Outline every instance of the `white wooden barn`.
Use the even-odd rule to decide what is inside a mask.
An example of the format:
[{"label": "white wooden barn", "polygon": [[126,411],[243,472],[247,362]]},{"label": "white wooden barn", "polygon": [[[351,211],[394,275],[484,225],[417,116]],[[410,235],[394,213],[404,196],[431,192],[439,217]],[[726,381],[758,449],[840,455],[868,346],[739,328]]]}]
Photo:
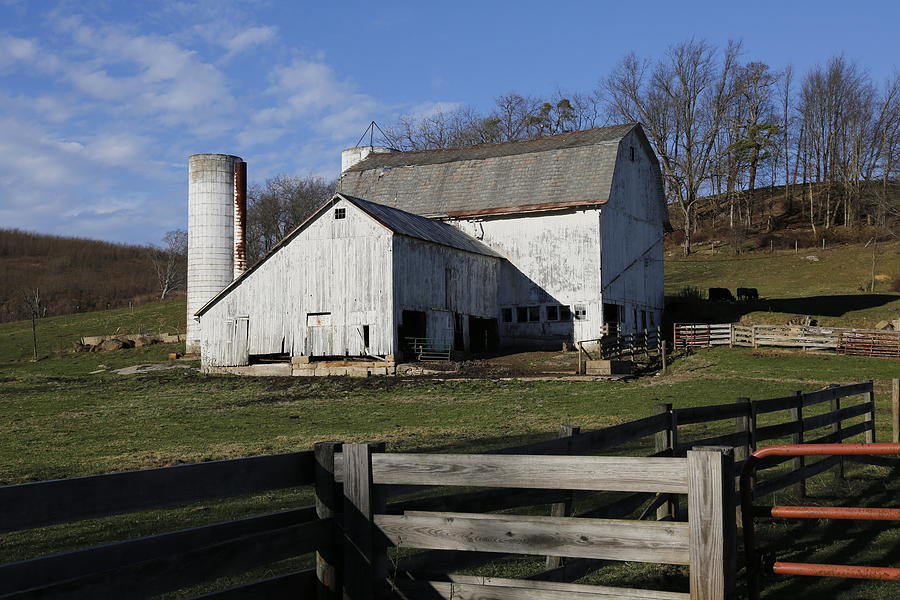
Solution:
[{"label": "white wooden barn", "polygon": [[294,357],[399,356],[408,338],[442,339],[459,350],[474,352],[499,348],[559,348],[562,343],[598,338],[605,323],[625,333],[660,325],[663,306],[663,236],[668,224],[659,164],[639,124],[625,124],[523,141],[457,149],[403,152],[367,147],[346,150],[337,194],[255,265],[240,275],[199,309],[201,359],[207,367],[248,365],[255,356],[280,354]]}]

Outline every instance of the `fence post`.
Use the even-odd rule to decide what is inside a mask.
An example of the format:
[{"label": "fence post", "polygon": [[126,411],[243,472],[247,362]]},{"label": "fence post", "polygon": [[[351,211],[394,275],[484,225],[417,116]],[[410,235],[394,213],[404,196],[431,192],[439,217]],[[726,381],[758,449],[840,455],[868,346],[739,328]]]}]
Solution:
[{"label": "fence post", "polygon": [[731,600],[735,597],[736,545],[735,498],[733,447],[697,447],[687,453],[688,477],[688,514],[690,537],[690,600]]},{"label": "fence post", "polygon": [[[667,414],[669,418],[667,426],[665,430],[660,431],[655,434],[655,453],[667,452],[666,456],[675,456],[675,450],[677,445],[676,428],[672,404],[659,404],[654,406],[654,415]],[[666,502],[657,509],[657,520],[676,520],[678,511],[678,495],[671,494]]]},{"label": "fence post", "polygon": [[576,349],[578,357],[578,361],[577,372],[580,375],[584,373],[583,363],[583,359],[582,352],[583,354],[582,342],[576,342]]},{"label": "fence post", "polygon": [[870,428],[865,433],[865,439],[866,443],[875,443],[876,439],[875,432],[875,405],[874,382],[873,380],[869,380],[870,390],[864,394],[864,401],[872,402],[872,408],[870,412],[866,413],[864,420],[870,424]]},{"label": "fence post", "polygon": [[344,465],[344,570],[349,576],[343,579],[343,599],[348,600],[372,600],[375,596],[375,589],[380,579],[386,576],[386,551],[381,541],[376,539],[373,515],[383,508],[383,493],[372,483],[371,456],[373,452],[382,452],[385,447],[384,443],[352,443],[343,445]]},{"label": "fence post", "polygon": [[[550,514],[551,517],[568,517],[572,515],[573,496],[573,492],[569,491],[564,501],[552,504]],[[568,425],[561,425],[559,431],[559,438],[571,437],[580,434],[580,427]],[[556,556],[546,556],[546,569],[553,569],[561,566],[566,562],[564,558]],[[570,454],[571,446],[571,439],[568,445],[566,454]]]},{"label": "fence post", "polygon": [[892,443],[900,443],[900,379],[892,379],[892,407],[891,411],[892,419]]},{"label": "fence post", "polygon": [[[832,443],[842,443],[843,439],[842,434],[842,421],[839,419],[832,424]],[[835,482],[838,483],[845,479],[844,461],[842,456],[838,456],[838,461],[835,467],[834,472]],[[841,410],[841,398],[837,397],[830,400],[830,408],[831,412],[835,412]]]},{"label": "fence post", "polygon": [[[317,518],[338,520],[342,511],[342,486],[334,480],[334,454],[341,449],[342,442],[319,442],[314,445],[315,463],[315,493]],[[342,549],[339,543],[324,545],[316,552],[317,600],[338,600],[341,595],[341,575]]]},{"label": "fence post", "polygon": [[665,375],[667,374],[667,351],[666,342],[661,336],[659,341],[660,345],[661,353],[662,371],[662,374]]},{"label": "fence post", "polygon": [[[795,391],[796,401],[796,406],[790,410],[791,420],[797,423],[798,431],[791,435],[793,444],[804,444],[803,417],[803,395],[801,391]],[[796,486],[797,495],[802,498],[806,497],[806,477],[801,477]],[[792,459],[793,469],[802,471],[805,467],[805,457],[801,456]]]}]

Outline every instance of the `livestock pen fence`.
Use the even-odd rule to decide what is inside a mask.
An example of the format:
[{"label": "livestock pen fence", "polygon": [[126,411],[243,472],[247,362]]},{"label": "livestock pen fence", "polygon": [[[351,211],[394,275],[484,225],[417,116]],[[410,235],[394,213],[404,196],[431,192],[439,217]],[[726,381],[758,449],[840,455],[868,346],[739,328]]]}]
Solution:
[{"label": "livestock pen fence", "polygon": [[722,324],[688,323],[675,323],[673,339],[675,347],[709,347],[718,345],[756,347],[765,346],[794,347],[806,349],[831,349],[846,355],[900,358],[900,331],[790,325],[757,325],[747,326],[734,323]]},{"label": "livestock pen fence", "polygon": [[[373,598],[576,598],[609,595],[632,598],[682,599],[730,597],[735,573],[735,478],[751,450],[764,441],[785,439],[797,443],[840,442],[859,435],[873,443],[875,407],[872,381],[778,398],[687,408],[659,405],[651,416],[593,431],[564,426],[558,438],[476,454],[394,454],[375,444],[318,443],[313,451],[205,463],[0,487],[0,533],[285,488],[313,486],[317,505],[229,521],[0,565],[0,598],[93,597],[148,597],[306,555],[309,568],[205,595],[217,599],[247,597],[290,598]],[[669,592],[599,587],[570,583],[617,560],[682,564],[689,567],[689,592]],[[830,457],[815,463],[792,457],[761,471],[753,492],[757,498],[794,485],[801,494],[807,478],[831,470],[842,477],[842,457]],[[512,561],[517,580],[456,574],[502,560]],[[519,555],[543,555],[542,567],[514,562]]]}]

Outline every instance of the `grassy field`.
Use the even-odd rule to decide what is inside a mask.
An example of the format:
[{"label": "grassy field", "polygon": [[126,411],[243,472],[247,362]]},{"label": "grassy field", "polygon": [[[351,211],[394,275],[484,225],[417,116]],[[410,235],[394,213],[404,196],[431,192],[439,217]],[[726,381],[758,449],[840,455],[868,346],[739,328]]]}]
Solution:
[{"label": "grassy field", "polygon": [[[890,289],[900,275],[900,243],[880,243],[876,249],[861,244],[840,246],[829,249],[803,249],[799,251],[753,252],[736,256],[701,245],[695,254],[687,258],[680,256],[677,249],[668,250],[666,260],[666,294],[675,294],[684,287],[695,286],[705,293],[708,287],[726,287],[734,293],[737,287],[756,287],[764,301],[717,307],[723,318],[743,319],[755,323],[784,324],[793,315],[810,315],[824,325],[872,327],[879,321],[900,318],[900,294]],[[875,255],[875,272],[877,279],[874,291],[870,291],[873,251]],[[806,260],[810,256],[816,257],[817,261]]]},{"label": "grassy field", "polygon": [[[81,335],[109,332],[111,327],[123,332],[173,330],[183,317],[183,301],[123,310],[41,320],[39,327],[42,361],[30,361],[30,323],[0,324],[0,485],[256,454],[303,450],[322,440],[387,441],[389,450],[476,451],[551,437],[562,422],[593,429],[649,415],[656,403],[669,402],[679,407],[728,402],[738,397],[766,398],[836,383],[877,380],[878,439],[887,440],[889,405],[887,379],[900,376],[897,361],[761,350],[720,348],[676,357],[668,375],[616,382],[492,380],[246,378],[204,375],[185,367],[124,377],[109,370],[139,363],[164,362],[166,353],[181,349],[168,344],[109,353],[68,354],[48,347],[54,339],[62,349]],[[0,562],[309,504],[310,489],[295,489],[4,535],[0,540]],[[900,562],[900,530],[884,526],[824,526],[815,522],[768,527],[765,539],[789,546],[785,556],[790,559],[888,565]],[[825,475],[811,483],[812,502],[893,506],[900,487],[880,469],[859,469],[838,490]],[[768,598],[893,598],[893,588],[880,584],[826,580],[814,582],[785,579],[768,585]],[[627,564],[599,572],[591,582],[676,589],[684,583],[683,571]],[[494,566],[497,574],[517,574],[531,563],[520,561]],[[252,572],[260,577],[299,567],[296,560]],[[730,425],[695,427],[689,439],[700,439]],[[791,503],[791,496],[782,494],[777,501]]]}]

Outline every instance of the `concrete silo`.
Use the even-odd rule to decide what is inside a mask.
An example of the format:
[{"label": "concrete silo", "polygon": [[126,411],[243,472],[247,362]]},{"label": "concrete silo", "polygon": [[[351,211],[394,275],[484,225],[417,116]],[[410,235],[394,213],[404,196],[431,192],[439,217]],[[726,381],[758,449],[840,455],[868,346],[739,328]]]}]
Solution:
[{"label": "concrete silo", "polygon": [[187,316],[186,353],[199,353],[200,337],[199,322],[194,318],[195,312],[246,269],[245,247],[246,201],[246,163],[239,157],[221,154],[196,154],[189,157],[188,225]]}]

